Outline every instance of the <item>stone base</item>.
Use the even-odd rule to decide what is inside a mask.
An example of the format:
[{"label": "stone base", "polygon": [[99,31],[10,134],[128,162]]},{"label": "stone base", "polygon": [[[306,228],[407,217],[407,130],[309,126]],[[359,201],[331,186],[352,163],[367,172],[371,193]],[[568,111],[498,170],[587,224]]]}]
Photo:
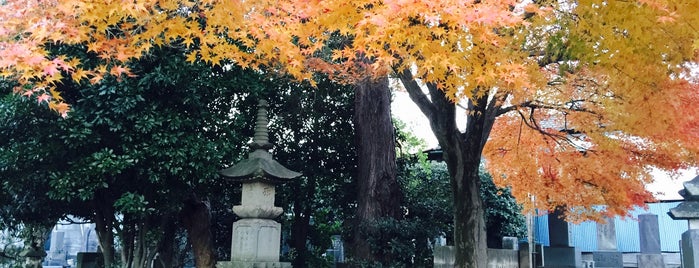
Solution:
[{"label": "stone base", "polygon": [[582,268],[582,257],[581,252],[574,247],[544,247],[544,263],[543,267],[570,268]]},{"label": "stone base", "polygon": [[217,262],[216,268],[290,268],[292,267],[291,263],[285,262],[256,262],[234,261],[226,261],[224,262]]},{"label": "stone base", "polygon": [[638,256],[637,254],[637,259],[638,267],[641,268],[664,268],[666,267],[664,261],[663,255],[659,254],[639,254]]},{"label": "stone base", "polygon": [[265,263],[270,263],[265,266],[230,266],[233,267],[282,267],[280,266],[268,266],[279,262],[281,231],[281,224],[273,220],[265,219],[241,219],[233,224],[232,234],[231,261],[238,263]]},{"label": "stone base", "polygon": [[699,230],[695,229],[690,229],[683,233],[681,237],[682,257],[682,262],[684,267],[690,267],[692,268],[699,267]]},{"label": "stone base", "polygon": [[594,267],[599,268],[623,268],[623,253],[615,251],[599,251],[597,252],[593,252],[592,255],[594,263]]},{"label": "stone base", "polygon": [[487,251],[487,267],[520,267],[518,250],[508,249],[492,249],[488,248]]}]

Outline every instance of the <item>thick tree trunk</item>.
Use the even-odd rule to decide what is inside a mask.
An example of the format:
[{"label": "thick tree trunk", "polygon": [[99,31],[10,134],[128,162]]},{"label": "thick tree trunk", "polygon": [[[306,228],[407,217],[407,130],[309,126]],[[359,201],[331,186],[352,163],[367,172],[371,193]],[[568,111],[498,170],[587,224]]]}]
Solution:
[{"label": "thick tree trunk", "polygon": [[193,196],[185,201],[180,216],[182,222],[188,233],[188,237],[193,249],[196,266],[198,268],[211,268],[215,267],[216,261],[213,245],[213,239],[211,229],[211,220],[210,207],[206,202],[202,201],[196,196]]},{"label": "thick tree trunk", "polygon": [[[391,120],[390,107],[391,98],[387,77],[382,77],[374,80],[368,77],[359,81],[355,86],[355,113],[354,118],[358,155],[358,173],[357,177],[358,195],[357,219],[360,226],[370,227],[375,220],[386,217],[399,218],[401,194],[399,185],[396,179],[396,162],[394,128]],[[391,259],[388,254],[377,254],[372,252],[365,236],[366,230],[355,228],[353,240],[353,254],[355,258],[370,261]]]},{"label": "thick tree trunk", "polygon": [[[454,204],[454,245],[456,249],[456,267],[477,267],[484,268],[487,264],[487,241],[486,236],[485,213],[479,192],[480,188],[479,168],[480,162],[480,153],[478,146],[474,147],[462,138],[460,132],[451,130],[445,133],[438,138],[440,145],[443,149],[443,155],[450,175]],[[440,126],[441,130],[448,128],[447,124]]]},{"label": "thick tree trunk", "polygon": [[[455,152],[450,156],[446,156],[447,166],[450,172],[454,204],[454,245],[456,249],[456,261],[457,267],[486,267],[487,263],[487,241],[485,219],[485,212],[479,192],[480,186],[480,179],[478,174],[480,161],[463,161],[466,154]],[[454,162],[453,158],[457,158]]]},{"label": "thick tree trunk", "polygon": [[480,187],[480,179],[478,174],[483,147],[487,140],[498,110],[498,105],[496,101],[488,102],[489,97],[487,93],[478,88],[474,89],[473,96],[480,96],[470,101],[466,127],[464,134],[460,132],[455,121],[456,113],[455,104],[441,91],[433,84],[427,84],[429,96],[425,94],[420,86],[413,78],[409,70],[405,70],[399,74],[401,81],[412,99],[429,120],[432,129],[443,151],[443,156],[449,171],[454,201],[454,243],[456,250],[456,267],[462,268],[485,268],[487,264],[487,244],[483,202],[479,193]]}]

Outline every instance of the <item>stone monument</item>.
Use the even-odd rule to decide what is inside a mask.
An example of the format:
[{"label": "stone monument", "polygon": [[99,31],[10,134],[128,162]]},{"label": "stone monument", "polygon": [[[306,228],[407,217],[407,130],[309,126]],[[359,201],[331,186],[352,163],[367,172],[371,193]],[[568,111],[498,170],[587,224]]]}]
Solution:
[{"label": "stone monument", "polygon": [[456,262],[455,257],[455,246],[436,246],[433,250],[433,258],[434,268],[453,268]]},{"label": "stone monument", "polygon": [[28,268],[42,268],[42,259],[48,254],[41,247],[35,244],[31,245],[19,253],[19,256],[25,258],[25,262],[23,267]]},{"label": "stone monument", "polygon": [[595,267],[604,268],[611,267],[618,268],[623,267],[623,254],[617,250],[617,244],[614,218],[605,218],[606,222],[599,222],[596,224],[597,230],[597,246],[598,250],[592,253],[594,264]]},{"label": "stone monument", "polygon": [[565,208],[559,207],[552,212],[548,216],[549,238],[550,246],[544,248],[543,267],[570,268],[577,268],[582,267],[582,255],[580,250],[572,246],[572,231],[568,222],[564,221],[561,217]]},{"label": "stone monument", "polygon": [[263,100],[259,102],[254,138],[250,146],[252,151],[248,158],[229,168],[219,171],[222,177],[242,182],[242,192],[241,205],[233,206],[233,212],[242,219],[233,224],[232,235],[231,261],[217,263],[216,268],[266,268],[291,267],[291,263],[279,262],[281,230],[281,224],[273,220],[283,212],[283,208],[274,206],[275,190],[276,185],[302,175],[286,168],[273,159],[268,150],[273,147],[268,138],[267,102]]},{"label": "stone monument", "polygon": [[668,213],[673,220],[688,220],[688,224],[689,230],[683,233],[681,237],[682,264],[684,268],[699,268],[699,176],[698,176],[691,180],[683,183],[684,189],[678,192],[685,200],[676,207],[671,209]]},{"label": "stone monument", "polygon": [[658,220],[658,215],[652,214],[642,214],[638,216],[639,222],[639,226],[640,254],[637,255],[638,268],[664,268],[665,266],[661,250],[659,225]]}]

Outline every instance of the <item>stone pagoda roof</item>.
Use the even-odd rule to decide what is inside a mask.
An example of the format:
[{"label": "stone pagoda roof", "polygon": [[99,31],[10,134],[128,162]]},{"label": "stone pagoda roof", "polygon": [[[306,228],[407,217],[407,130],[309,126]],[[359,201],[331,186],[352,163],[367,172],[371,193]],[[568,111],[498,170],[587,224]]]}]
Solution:
[{"label": "stone pagoda roof", "polygon": [[668,215],[669,213],[670,217],[676,220],[686,220],[699,219],[699,175],[693,179],[689,181],[683,183],[684,189],[678,192],[680,195],[684,197],[685,200],[676,207],[669,210]]},{"label": "stone pagoda roof", "polygon": [[218,171],[222,177],[243,182],[253,182],[258,181],[276,184],[284,182],[301,175],[302,174],[288,169],[273,159],[269,151],[274,145],[269,142],[268,133],[268,126],[267,109],[270,105],[262,99],[259,103],[254,137],[250,147],[253,151],[249,155],[247,159],[243,160],[231,167]]}]

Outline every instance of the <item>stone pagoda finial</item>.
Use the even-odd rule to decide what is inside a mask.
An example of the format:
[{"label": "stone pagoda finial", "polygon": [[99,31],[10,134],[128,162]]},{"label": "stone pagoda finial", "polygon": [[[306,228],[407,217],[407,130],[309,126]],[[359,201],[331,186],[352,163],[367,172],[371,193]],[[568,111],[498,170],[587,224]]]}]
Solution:
[{"label": "stone pagoda finial", "polygon": [[268,114],[267,109],[269,106],[266,100],[260,100],[258,106],[258,111],[257,113],[255,131],[253,141],[250,145],[252,150],[256,150],[260,149],[267,150],[271,149],[274,145],[269,142],[268,119]]}]

